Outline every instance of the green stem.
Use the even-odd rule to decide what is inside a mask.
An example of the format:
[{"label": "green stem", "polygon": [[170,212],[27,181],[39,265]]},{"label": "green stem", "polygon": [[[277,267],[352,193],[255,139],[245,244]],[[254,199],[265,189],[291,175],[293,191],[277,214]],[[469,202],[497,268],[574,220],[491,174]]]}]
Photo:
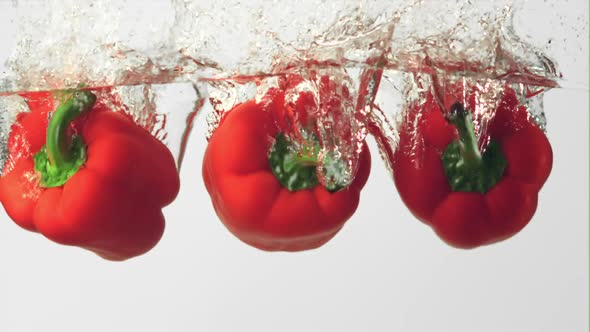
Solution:
[{"label": "green stem", "polygon": [[34,157],[35,170],[41,175],[40,184],[44,188],[58,187],[64,185],[70,177],[77,173],[78,169],[86,162],[86,148],[80,136],[68,137],[68,128],[73,120],[85,112],[90,111],[96,100],[96,96],[90,92],[84,91],[75,91],[67,101],[59,106],[55,111],[48,125],[47,131],[46,144]]},{"label": "green stem", "polygon": [[476,137],[472,117],[471,112],[465,110],[461,103],[456,103],[451,106],[451,110],[447,120],[454,125],[457,130],[459,137],[459,142],[460,152],[467,167],[473,169],[480,168],[483,162],[481,153],[478,146],[478,141]]},{"label": "green stem", "polygon": [[319,180],[316,173],[318,166],[323,163],[322,173],[328,180],[323,185],[328,191],[333,192],[337,191],[345,187],[341,180],[343,177],[344,162],[329,155],[325,155],[322,161],[319,160],[318,155],[320,149],[320,145],[316,138],[312,138],[310,142],[314,146],[310,147],[304,147],[298,152],[284,134],[278,134],[269,154],[269,161],[271,169],[273,173],[282,185],[291,191],[303,190],[312,188],[320,184]]},{"label": "green stem", "polygon": [[83,113],[89,110],[94,104],[96,100],[96,96],[90,92],[86,91],[76,91],[69,100],[59,106],[54,113],[48,126],[47,133],[46,148],[49,161],[51,165],[57,168],[67,168],[76,162],[77,154],[72,150],[71,139],[67,136],[67,130],[71,122]]},{"label": "green stem", "polygon": [[[291,191],[303,190],[315,187],[319,183],[315,171],[317,163],[317,153],[309,154],[303,153],[301,154],[294,151],[291,143],[284,134],[280,134],[275,137],[275,143],[272,148],[269,155],[269,162],[273,173],[282,185]],[[308,152],[306,148],[304,152]]]},{"label": "green stem", "polygon": [[484,153],[481,153],[478,146],[478,142],[475,132],[471,112],[464,109],[461,103],[456,103],[451,107],[451,111],[447,119],[457,130],[459,139],[452,142],[447,146],[442,156],[443,167],[450,186],[453,191],[485,193],[493,187],[502,177],[507,164],[499,144],[493,139],[491,139]]},{"label": "green stem", "polygon": [[291,169],[296,166],[306,167],[308,166],[312,167],[316,167],[318,164],[317,156],[312,156],[298,155],[291,158],[284,162],[284,167],[287,169]]}]

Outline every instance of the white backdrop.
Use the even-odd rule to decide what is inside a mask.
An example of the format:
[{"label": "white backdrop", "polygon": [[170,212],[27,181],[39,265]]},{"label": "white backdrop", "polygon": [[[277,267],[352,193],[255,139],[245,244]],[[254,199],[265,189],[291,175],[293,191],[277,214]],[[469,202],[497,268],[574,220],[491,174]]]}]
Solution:
[{"label": "white backdrop", "polygon": [[[262,252],[247,246],[232,236],[216,218],[200,174],[202,158],[206,146],[204,117],[198,118],[181,173],[182,187],[178,199],[166,209],[167,227],[164,237],[156,248],[144,256],[121,263],[104,261],[88,251],[56,245],[41,236],[19,229],[3,212],[0,216],[0,331],[370,331],[446,331],[453,332],[588,331],[588,297],[589,115],[588,90],[561,89],[546,93],[545,104],[549,128],[548,135],[554,150],[554,169],[540,195],[537,213],[529,225],[515,237],[502,243],[469,251],[450,248],[437,238],[430,229],[414,219],[402,203],[372,141],[373,169],[356,214],[330,243],[318,250],[295,254]],[[171,110],[187,103],[179,93],[176,101],[162,106]],[[588,86],[588,62],[577,62],[579,68]],[[589,57],[586,44],[579,54]]]}]

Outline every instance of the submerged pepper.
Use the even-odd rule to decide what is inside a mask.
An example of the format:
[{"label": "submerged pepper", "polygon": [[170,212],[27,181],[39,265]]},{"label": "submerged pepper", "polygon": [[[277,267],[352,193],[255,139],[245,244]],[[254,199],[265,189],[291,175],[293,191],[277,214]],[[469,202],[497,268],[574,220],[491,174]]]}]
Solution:
[{"label": "submerged pepper", "polygon": [[[550,143],[541,129],[529,119],[527,108],[520,105],[514,91],[506,87],[488,130],[489,141],[484,152],[480,151],[478,141],[475,136],[471,110],[475,108],[473,99],[466,106],[461,102],[453,103],[446,118],[431,94],[424,104],[408,112],[401,128],[398,150],[390,154],[395,184],[404,203],[418,219],[431,226],[438,235],[450,245],[460,248],[471,248],[504,240],[516,234],[527,225],[535,213],[539,192],[549,175],[552,167],[552,151]],[[445,96],[446,100],[452,100],[455,96]],[[419,122],[415,121],[418,114],[422,114]]]},{"label": "submerged pepper", "polygon": [[237,106],[224,117],[208,143],[203,162],[203,178],[217,215],[228,229],[242,241],[261,250],[272,251],[302,251],[320,247],[334,237],[353,214],[359,203],[360,193],[367,180],[370,170],[370,155],[367,146],[363,143],[358,170],[352,183],[344,187],[325,187],[317,177],[319,162],[318,156],[319,146],[316,142],[301,150],[296,150],[288,137],[288,125],[275,116],[291,112],[301,118],[307,108],[314,108],[313,100],[302,94],[294,110],[286,110],[283,92],[274,90],[260,102],[249,101]]},{"label": "submerged pepper", "polygon": [[[31,111],[19,115],[11,129],[8,148],[9,159],[0,178],[0,200],[9,216],[21,227],[40,233],[57,243],[85,248],[108,260],[124,260],[145,253],[157,244],[163,234],[165,221],[161,209],[174,200],[179,190],[179,178],[172,155],[166,146],[124,114],[110,111],[102,105],[95,105],[96,96],[89,91],[76,91],[53,111],[55,101],[50,93],[25,96]],[[48,123],[47,117],[52,110],[52,116]]]}]

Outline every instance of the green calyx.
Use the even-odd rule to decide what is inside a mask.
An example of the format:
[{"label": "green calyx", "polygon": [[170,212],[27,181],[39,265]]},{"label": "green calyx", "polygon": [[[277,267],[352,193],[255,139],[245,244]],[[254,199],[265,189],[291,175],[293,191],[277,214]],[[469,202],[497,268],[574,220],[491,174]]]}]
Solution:
[{"label": "green calyx", "polygon": [[[318,140],[312,137],[313,146],[309,147],[303,147],[298,151],[294,149],[293,145],[284,134],[278,134],[272,147],[269,156],[269,161],[272,172],[282,185],[290,191],[294,191],[310,189],[320,184],[317,174],[317,169],[320,165],[319,156],[320,146]],[[323,159],[323,163],[322,167],[323,175],[328,181],[324,185],[328,191],[335,192],[346,187],[334,179],[342,178],[340,175],[344,169],[343,161],[331,157],[331,155],[326,155]]]},{"label": "green calyx", "polygon": [[86,160],[86,148],[81,136],[68,137],[68,127],[73,120],[82,114],[90,110],[96,101],[96,96],[90,92],[86,91],[75,91],[68,100],[63,103],[54,111],[48,126],[46,144],[34,157],[35,169],[41,176],[40,185],[47,188],[58,187],[66,183],[68,179],[76,173]]},{"label": "green calyx", "polygon": [[488,144],[487,148],[483,154],[479,150],[472,120],[471,112],[465,110],[459,102],[452,106],[448,121],[456,127],[459,135],[459,139],[449,144],[443,153],[442,160],[445,173],[452,190],[462,192],[474,192],[485,193],[491,189],[501,178],[507,165],[506,160],[502,152],[499,144],[493,140]]},{"label": "green calyx", "polygon": [[72,142],[70,152],[75,162],[71,163],[65,164],[63,166],[59,167],[50,162],[50,158],[46,147],[43,147],[34,157],[35,169],[41,176],[41,185],[46,188],[57,187],[61,186],[66,183],[69,178],[74,175],[85,162],[86,160],[86,148],[82,140],[79,136],[74,136]]}]

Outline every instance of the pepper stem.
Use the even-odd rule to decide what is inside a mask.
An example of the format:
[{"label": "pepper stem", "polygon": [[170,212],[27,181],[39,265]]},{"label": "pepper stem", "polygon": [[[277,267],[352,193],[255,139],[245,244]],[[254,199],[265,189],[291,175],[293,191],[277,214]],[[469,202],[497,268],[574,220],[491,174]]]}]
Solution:
[{"label": "pepper stem", "polygon": [[47,188],[62,186],[83,165],[86,159],[86,148],[80,136],[68,137],[68,128],[73,120],[82,114],[90,110],[96,101],[96,96],[88,91],[76,91],[67,101],[59,106],[53,114],[47,129],[46,145],[34,156],[35,165],[35,169],[41,174],[40,185]]},{"label": "pepper stem", "polygon": [[462,157],[467,166],[471,168],[476,168],[481,167],[482,161],[482,156],[478,146],[478,142],[475,133],[471,112],[465,110],[461,103],[457,102],[451,106],[451,109],[447,119],[450,123],[454,125],[457,130],[459,137],[459,145]]},{"label": "pepper stem", "polygon": [[[297,151],[285,135],[281,133],[275,137],[275,141],[269,154],[269,161],[271,169],[273,173],[282,185],[291,191],[310,189],[320,184],[320,180],[317,173],[318,167],[322,166],[322,174],[330,179],[334,178],[338,179],[342,172],[341,161],[333,158],[329,155],[325,155],[322,160],[319,156],[320,148],[319,142],[314,138],[311,139],[312,146],[302,148],[301,151]],[[337,180],[323,185],[328,191],[333,192],[337,191],[345,187],[342,183]]]},{"label": "pepper stem", "polygon": [[452,191],[473,192],[485,193],[490,189],[499,181],[503,174],[507,164],[502,152],[499,144],[493,140],[490,141],[484,153],[481,153],[478,146],[478,142],[475,132],[471,112],[465,109],[461,103],[455,103],[451,108],[450,113],[447,117],[447,121],[453,125],[457,130],[459,139],[449,144],[442,155],[443,166]]},{"label": "pepper stem", "polygon": [[54,113],[48,126],[47,133],[46,143],[48,159],[52,166],[59,168],[69,167],[76,160],[76,153],[73,151],[70,137],[67,134],[67,130],[71,122],[80,115],[90,109],[94,104],[96,100],[96,96],[90,92],[86,91],[76,91],[72,97],[58,107]]}]

